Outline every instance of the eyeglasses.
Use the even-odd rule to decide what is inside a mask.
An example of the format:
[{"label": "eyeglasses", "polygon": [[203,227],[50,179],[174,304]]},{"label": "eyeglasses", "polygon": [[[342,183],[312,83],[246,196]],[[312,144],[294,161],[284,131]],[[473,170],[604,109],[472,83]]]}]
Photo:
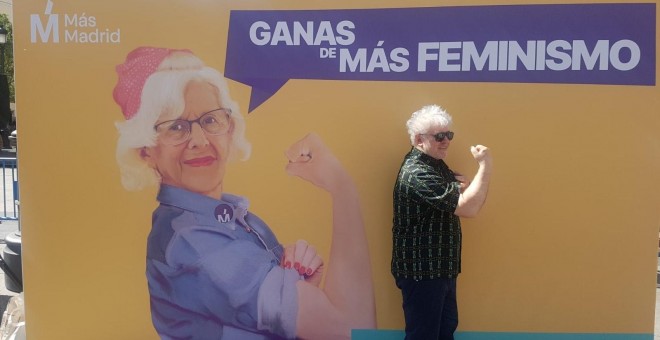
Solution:
[{"label": "eyeglasses", "polygon": [[432,136],[435,140],[436,142],[440,142],[444,140],[445,136],[448,140],[452,140],[454,136],[454,132],[450,131],[445,131],[447,132],[440,132],[436,134],[426,134],[424,135]]},{"label": "eyeglasses", "polygon": [[228,108],[219,108],[217,109],[203,113],[200,117],[194,120],[177,119],[165,121],[155,125],[154,128],[158,136],[159,141],[167,145],[178,145],[189,140],[191,135],[192,123],[198,123],[205,133],[212,135],[221,135],[226,133],[230,130],[231,124],[230,116],[232,111]]}]

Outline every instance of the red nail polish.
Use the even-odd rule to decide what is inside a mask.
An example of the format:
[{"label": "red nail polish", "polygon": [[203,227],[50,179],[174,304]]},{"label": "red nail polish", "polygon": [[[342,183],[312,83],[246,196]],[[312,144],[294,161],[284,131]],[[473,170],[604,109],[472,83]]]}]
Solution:
[{"label": "red nail polish", "polygon": [[304,275],[305,274],[307,269],[305,268],[307,267],[301,266],[298,271],[300,275]]},{"label": "red nail polish", "polygon": [[299,269],[301,265],[299,264],[301,263],[296,262],[294,263],[294,267],[297,271]]},{"label": "red nail polish", "polygon": [[306,273],[304,273],[308,276],[311,276],[312,274],[313,273],[311,268],[307,268]]},{"label": "red nail polish", "polygon": [[291,263],[290,261],[286,261],[284,265],[284,267],[288,269],[291,268]]}]

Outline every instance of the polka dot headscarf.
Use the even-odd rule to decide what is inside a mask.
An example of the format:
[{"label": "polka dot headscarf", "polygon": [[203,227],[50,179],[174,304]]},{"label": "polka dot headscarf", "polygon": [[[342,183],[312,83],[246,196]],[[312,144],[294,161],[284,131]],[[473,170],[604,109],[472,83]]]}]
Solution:
[{"label": "polka dot headscarf", "polygon": [[190,51],[163,48],[149,47],[138,47],[128,54],[124,63],[117,66],[116,71],[118,75],[118,81],[113,92],[113,97],[115,101],[121,108],[126,120],[133,118],[140,107],[142,91],[143,87],[150,75],[157,71],[159,66],[165,58],[174,52],[181,51],[190,53]]}]

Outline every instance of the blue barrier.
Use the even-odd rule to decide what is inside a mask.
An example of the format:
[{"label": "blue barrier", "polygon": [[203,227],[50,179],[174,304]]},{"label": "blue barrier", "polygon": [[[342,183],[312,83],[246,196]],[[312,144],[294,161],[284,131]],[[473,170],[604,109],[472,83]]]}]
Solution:
[{"label": "blue barrier", "polygon": [[17,167],[17,161],[15,157],[0,157],[0,164],[2,179],[0,182],[0,187],[2,199],[0,202],[0,220],[18,220],[19,216],[18,201],[19,199]]}]

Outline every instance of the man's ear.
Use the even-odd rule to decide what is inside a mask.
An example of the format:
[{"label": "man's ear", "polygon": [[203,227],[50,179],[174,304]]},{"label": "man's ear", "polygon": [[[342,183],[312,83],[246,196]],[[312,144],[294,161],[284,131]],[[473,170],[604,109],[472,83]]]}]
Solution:
[{"label": "man's ear", "polygon": [[415,143],[415,146],[421,146],[423,144],[422,137],[421,135],[415,135],[414,139]]},{"label": "man's ear", "polygon": [[146,147],[142,147],[139,151],[140,158],[147,163],[148,166],[155,169],[155,162],[153,157],[151,148]]}]

